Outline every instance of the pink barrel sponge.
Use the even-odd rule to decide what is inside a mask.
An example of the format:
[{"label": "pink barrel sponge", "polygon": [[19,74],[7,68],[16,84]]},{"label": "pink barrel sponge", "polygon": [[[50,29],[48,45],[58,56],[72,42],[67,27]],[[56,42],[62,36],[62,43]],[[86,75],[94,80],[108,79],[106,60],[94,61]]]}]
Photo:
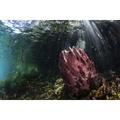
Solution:
[{"label": "pink barrel sponge", "polygon": [[74,94],[74,95],[78,96],[83,93],[81,92],[87,90],[91,89],[90,88],[90,85],[92,81],[96,76],[97,74],[96,75],[96,70],[94,64],[89,58],[85,52],[80,48],[70,48],[70,46],[68,50],[64,50],[60,53],[59,58],[59,66],[60,72],[64,80],[66,86],[68,90]]}]

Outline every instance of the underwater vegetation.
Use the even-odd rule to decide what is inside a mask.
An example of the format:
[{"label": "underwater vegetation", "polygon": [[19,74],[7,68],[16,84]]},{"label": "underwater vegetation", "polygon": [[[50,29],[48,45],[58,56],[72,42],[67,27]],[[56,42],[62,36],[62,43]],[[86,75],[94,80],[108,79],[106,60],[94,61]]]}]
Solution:
[{"label": "underwater vegetation", "polygon": [[115,100],[120,99],[120,75],[117,73],[112,71],[111,70],[109,74],[108,72],[106,76],[106,73],[102,74],[99,74],[98,80],[100,80],[100,85],[99,85],[95,88],[90,91],[88,98],[91,99],[100,99],[107,100],[105,99],[110,100]]},{"label": "underwater vegetation", "polygon": [[[69,99],[76,100],[116,100],[120,99],[120,75],[117,73],[112,71],[111,70],[109,74],[104,73],[99,73],[98,75],[99,77],[94,80],[95,82],[93,85],[91,83],[90,89],[86,91],[88,92],[83,91],[79,92],[82,93],[78,96],[77,96],[68,90],[67,90],[63,79],[58,77],[57,79],[53,78],[50,79],[54,79],[54,82],[50,82],[49,80],[43,80],[42,75],[41,77],[38,73],[34,74],[31,73],[27,74],[15,74],[17,75],[13,77],[15,78],[10,78],[4,81],[1,81],[0,84],[0,99],[9,100],[15,100],[13,99],[22,100],[71,100]],[[99,82],[96,83],[96,80],[97,81]]]},{"label": "underwater vegetation", "polygon": [[120,99],[120,35],[120,21],[101,21],[87,20],[83,21],[55,20],[46,21],[38,20],[26,20],[28,21],[20,20],[7,20],[5,21],[0,21],[0,99],[9,100],[74,100],[85,100],[83,99],[92,100],[116,100]]},{"label": "underwater vegetation", "polygon": [[44,82],[42,78],[39,74],[35,73],[37,74],[29,73],[31,74],[15,74],[17,75],[13,77],[15,78],[10,78],[4,81],[1,81],[0,84],[0,99],[9,100],[19,99],[22,100],[37,100],[41,99],[45,100],[52,99],[62,99],[63,90],[64,86],[63,80],[61,78],[57,79],[54,83],[49,82],[49,80],[44,80]]}]

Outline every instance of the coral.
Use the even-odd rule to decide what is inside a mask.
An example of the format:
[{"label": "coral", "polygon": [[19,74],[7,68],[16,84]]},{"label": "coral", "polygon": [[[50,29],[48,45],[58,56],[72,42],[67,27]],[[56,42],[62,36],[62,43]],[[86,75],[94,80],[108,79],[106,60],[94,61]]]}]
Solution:
[{"label": "coral", "polygon": [[59,67],[60,71],[65,83],[65,85],[68,91],[72,93],[73,95],[78,96],[83,92],[85,91],[89,91],[90,89],[90,85],[92,81],[97,75],[96,70],[94,64],[89,58],[85,52],[80,48],[70,48],[70,46],[68,50],[64,50],[60,53],[59,58]]},{"label": "coral", "polygon": [[55,83],[51,84],[52,83],[47,83],[47,85],[45,85],[43,89],[43,93],[40,95],[38,99],[48,99],[46,100],[51,99],[65,99],[63,98],[64,90],[64,86],[63,79],[60,78],[56,80]]},{"label": "coral", "polygon": [[60,95],[62,90],[63,90],[64,86],[63,79],[57,79],[54,85],[54,90],[56,95]]},{"label": "coral", "polygon": [[107,100],[105,99],[110,100],[116,100],[120,99],[120,76],[118,75],[114,72],[115,73],[111,72],[108,74],[108,72],[106,77],[105,72],[103,75],[101,74],[102,75],[98,77],[101,77],[101,85],[97,88],[93,90],[91,89],[90,93],[89,94],[88,99],[99,99],[104,100],[102,99]]}]

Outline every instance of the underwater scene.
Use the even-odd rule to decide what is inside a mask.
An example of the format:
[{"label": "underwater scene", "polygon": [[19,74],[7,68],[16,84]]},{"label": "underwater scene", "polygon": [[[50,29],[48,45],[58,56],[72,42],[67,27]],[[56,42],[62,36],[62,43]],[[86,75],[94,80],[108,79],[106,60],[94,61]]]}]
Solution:
[{"label": "underwater scene", "polygon": [[3,100],[119,100],[120,98],[120,20],[0,20],[0,99]]}]

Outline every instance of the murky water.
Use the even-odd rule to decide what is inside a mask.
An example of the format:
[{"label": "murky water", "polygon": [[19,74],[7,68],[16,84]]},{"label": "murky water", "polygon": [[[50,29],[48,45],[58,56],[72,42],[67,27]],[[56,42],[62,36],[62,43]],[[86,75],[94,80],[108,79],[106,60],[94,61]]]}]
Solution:
[{"label": "murky water", "polygon": [[100,31],[96,25],[94,21],[84,20],[85,21],[81,21],[82,29],[80,29],[79,33],[80,35],[79,40],[77,42],[76,46],[79,47],[80,47],[86,51],[90,57],[95,63],[99,68],[104,69],[110,69],[111,66],[110,65],[112,61],[111,52],[109,51],[107,43],[106,44],[105,40]]}]

